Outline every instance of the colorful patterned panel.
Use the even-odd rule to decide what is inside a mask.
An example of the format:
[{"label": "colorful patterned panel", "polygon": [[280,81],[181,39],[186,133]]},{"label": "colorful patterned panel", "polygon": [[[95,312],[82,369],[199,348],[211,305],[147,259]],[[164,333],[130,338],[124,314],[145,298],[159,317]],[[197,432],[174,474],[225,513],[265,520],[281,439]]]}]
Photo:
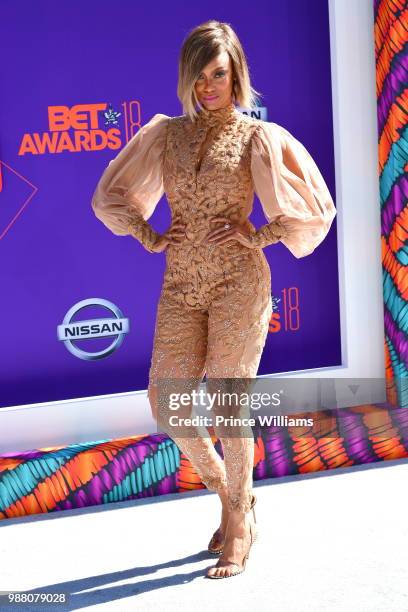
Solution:
[{"label": "colorful patterned panel", "polygon": [[[0,519],[50,512],[204,488],[188,459],[181,453],[173,441],[162,433],[108,441],[74,445],[67,447],[54,447],[16,454],[0,455]],[[255,427],[254,480],[321,471],[361,464],[408,457],[408,410],[395,409],[391,406],[368,406],[292,416],[301,417],[314,416],[315,425],[311,427]],[[216,448],[222,457],[220,440],[214,439]]]},{"label": "colorful patterned panel", "polygon": [[375,22],[376,85],[379,146],[379,167],[381,214],[385,342],[386,374],[389,391],[388,400],[396,405],[407,407],[408,403],[408,274],[407,270],[408,258],[408,128],[407,120],[408,112],[408,6],[406,0],[374,0]]}]

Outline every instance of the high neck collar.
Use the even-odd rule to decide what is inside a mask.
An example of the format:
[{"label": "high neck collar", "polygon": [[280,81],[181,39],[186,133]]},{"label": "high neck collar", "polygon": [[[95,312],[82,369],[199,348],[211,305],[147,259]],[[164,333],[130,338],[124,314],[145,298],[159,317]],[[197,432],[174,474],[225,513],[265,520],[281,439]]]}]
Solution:
[{"label": "high neck collar", "polygon": [[210,110],[203,108],[199,110],[197,120],[198,124],[210,127],[220,127],[231,120],[236,114],[236,109],[235,105],[232,101],[228,106],[218,109],[214,110]]}]

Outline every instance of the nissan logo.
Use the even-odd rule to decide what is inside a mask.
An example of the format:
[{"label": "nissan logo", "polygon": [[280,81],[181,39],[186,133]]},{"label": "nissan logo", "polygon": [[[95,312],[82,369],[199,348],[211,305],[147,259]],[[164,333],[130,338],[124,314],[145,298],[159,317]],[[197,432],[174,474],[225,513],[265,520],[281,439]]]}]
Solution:
[{"label": "nissan logo", "polygon": [[[91,298],[80,301],[69,309],[64,318],[62,324],[58,325],[57,330],[57,338],[64,343],[68,351],[78,358],[85,360],[94,360],[103,358],[108,356],[118,349],[124,340],[125,334],[129,333],[129,319],[123,316],[122,311],[114,304],[107,300],[98,298]],[[106,349],[96,352],[89,352],[81,349],[74,343],[79,340],[98,338],[102,337],[114,337],[112,342]],[[101,318],[78,320],[74,320],[74,317],[81,311],[90,306],[99,306],[108,310],[111,316],[106,318]]]}]

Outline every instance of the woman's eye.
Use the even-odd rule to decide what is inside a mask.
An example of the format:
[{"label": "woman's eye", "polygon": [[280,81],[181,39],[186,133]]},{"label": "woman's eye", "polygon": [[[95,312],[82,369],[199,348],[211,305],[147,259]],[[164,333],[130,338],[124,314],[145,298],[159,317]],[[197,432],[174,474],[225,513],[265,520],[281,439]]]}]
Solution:
[{"label": "woman's eye", "polygon": [[[216,77],[224,77],[226,73],[224,72],[226,71],[220,71],[215,74]],[[204,75],[200,75],[197,79],[197,81],[202,81],[204,79]]]}]

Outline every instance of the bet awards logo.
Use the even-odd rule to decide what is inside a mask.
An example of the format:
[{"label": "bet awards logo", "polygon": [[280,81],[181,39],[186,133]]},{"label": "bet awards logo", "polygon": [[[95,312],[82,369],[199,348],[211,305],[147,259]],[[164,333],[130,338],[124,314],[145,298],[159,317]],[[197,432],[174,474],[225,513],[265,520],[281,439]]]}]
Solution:
[{"label": "bet awards logo", "polygon": [[[79,104],[69,107],[64,105],[54,106],[47,106],[48,124],[46,131],[38,131],[31,133],[24,133],[18,151],[18,156],[30,155],[59,154],[64,152],[79,153],[86,151],[97,151],[106,149],[119,150],[141,128],[141,113],[140,102],[136,100],[121,102],[121,111],[113,109],[112,104],[102,103]],[[122,117],[123,129],[119,127],[118,117]]]},{"label": "bet awards logo", "polygon": [[[58,325],[57,330],[57,338],[65,343],[66,348],[75,356],[84,360],[92,360],[101,359],[108,356],[118,349],[124,340],[125,334],[129,333],[129,319],[124,317],[122,312],[117,306],[105,299],[91,298],[79,302],[69,309],[65,316],[62,324]],[[91,352],[78,347],[75,343],[81,340],[100,338],[106,337],[114,337],[112,343],[102,350]],[[89,307],[102,307],[109,311],[112,316],[108,318],[98,318],[79,320],[74,320],[75,316],[81,311]]]}]

